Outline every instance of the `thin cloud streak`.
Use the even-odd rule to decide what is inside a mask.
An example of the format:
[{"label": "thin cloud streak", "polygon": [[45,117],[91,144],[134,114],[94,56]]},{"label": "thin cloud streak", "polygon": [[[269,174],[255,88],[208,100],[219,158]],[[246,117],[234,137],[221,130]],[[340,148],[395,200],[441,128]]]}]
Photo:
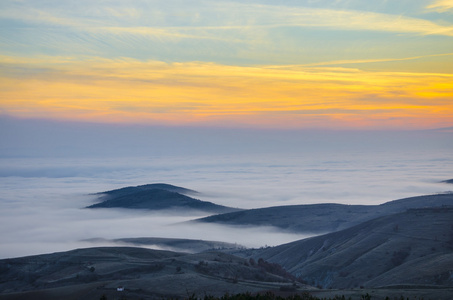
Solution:
[{"label": "thin cloud streak", "polygon": [[297,67],[325,66],[335,65],[356,64],[362,64],[375,63],[386,62],[403,61],[414,60],[433,57],[452,56],[453,53],[444,53],[440,54],[436,54],[419,56],[400,58],[395,58],[373,59],[368,59],[346,60],[330,61],[314,63],[297,65],[292,65],[272,66],[269,68],[280,68],[285,69]]},{"label": "thin cloud streak", "polygon": [[453,1],[451,0],[437,0],[433,3],[431,4],[426,7],[427,9],[431,9],[441,13],[446,12],[447,12],[453,9]]}]

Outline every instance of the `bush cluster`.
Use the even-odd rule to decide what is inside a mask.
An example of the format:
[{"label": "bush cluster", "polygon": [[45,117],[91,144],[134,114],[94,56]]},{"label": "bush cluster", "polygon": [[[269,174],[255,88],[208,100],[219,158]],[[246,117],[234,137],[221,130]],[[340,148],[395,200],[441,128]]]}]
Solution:
[{"label": "bush cluster", "polygon": [[282,296],[276,295],[271,292],[267,292],[263,294],[257,294],[245,293],[232,295],[228,294],[220,297],[209,296],[207,295],[200,299],[193,295],[186,300],[347,300],[351,298],[345,298],[345,296],[336,296],[333,298],[323,298],[321,299],[317,297],[310,295],[308,292],[286,296]]}]

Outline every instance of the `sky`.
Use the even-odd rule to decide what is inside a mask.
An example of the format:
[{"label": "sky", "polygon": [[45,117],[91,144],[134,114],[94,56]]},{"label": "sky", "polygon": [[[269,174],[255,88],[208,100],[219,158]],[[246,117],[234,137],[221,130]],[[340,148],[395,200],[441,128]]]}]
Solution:
[{"label": "sky", "polygon": [[78,122],[137,125],[285,129],[339,129],[404,130],[443,128],[453,127],[453,0],[377,0],[373,1],[353,0],[222,1],[182,0],[152,1],[86,0],[72,1],[50,0],[1,0],[0,8],[0,115],[20,119],[39,119]]}]

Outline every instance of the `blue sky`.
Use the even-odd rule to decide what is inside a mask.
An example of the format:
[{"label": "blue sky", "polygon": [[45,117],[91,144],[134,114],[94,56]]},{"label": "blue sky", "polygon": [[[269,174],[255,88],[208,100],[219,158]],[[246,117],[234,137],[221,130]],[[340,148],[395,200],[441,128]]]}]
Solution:
[{"label": "blue sky", "polygon": [[1,24],[1,52],[5,55],[95,56],[108,58],[129,57],[144,60],[179,61],[206,61],[230,64],[302,64],[327,61],[365,59],[394,59],[437,54],[451,53],[453,32],[451,1],[250,1],[38,1],[2,1],[0,18]]}]

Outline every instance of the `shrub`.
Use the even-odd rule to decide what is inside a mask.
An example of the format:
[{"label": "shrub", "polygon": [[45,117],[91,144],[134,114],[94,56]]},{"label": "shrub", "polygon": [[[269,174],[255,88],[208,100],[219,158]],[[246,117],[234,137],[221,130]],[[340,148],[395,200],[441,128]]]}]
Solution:
[{"label": "shrub", "polygon": [[405,250],[398,250],[400,251],[395,251],[393,254],[391,261],[394,266],[398,266],[402,264],[404,261],[409,255],[410,254],[409,251]]}]

